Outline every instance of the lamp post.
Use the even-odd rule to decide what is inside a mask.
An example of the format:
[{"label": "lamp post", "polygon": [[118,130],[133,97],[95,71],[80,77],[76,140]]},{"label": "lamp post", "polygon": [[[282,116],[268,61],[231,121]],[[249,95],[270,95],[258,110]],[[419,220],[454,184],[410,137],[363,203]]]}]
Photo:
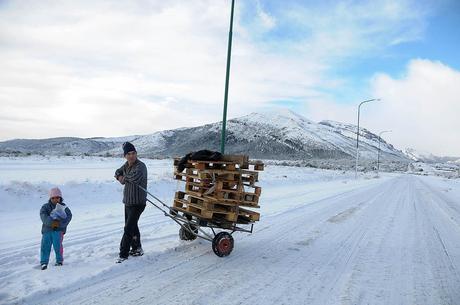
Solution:
[{"label": "lamp post", "polygon": [[378,152],[377,167],[377,178],[379,175],[379,160],[380,150],[381,136],[383,133],[392,132],[391,130],[386,130],[388,131],[383,131],[379,133],[379,139]]},{"label": "lamp post", "polygon": [[382,99],[369,99],[371,100],[366,100],[360,103],[358,107],[358,115],[357,130],[356,155],[355,174],[355,178],[357,178],[358,173],[358,169],[359,151],[359,137],[360,129],[359,131],[360,113],[360,108],[364,103],[368,103],[374,101],[379,101]]},{"label": "lamp post", "polygon": [[231,58],[232,38],[233,21],[234,9],[234,4],[235,0],[232,0],[231,8],[230,25],[228,43],[227,55],[226,78],[225,87],[224,100],[223,119],[222,123],[221,142],[221,152],[223,155],[225,151],[226,131],[227,108],[228,96],[229,85],[230,67]]}]

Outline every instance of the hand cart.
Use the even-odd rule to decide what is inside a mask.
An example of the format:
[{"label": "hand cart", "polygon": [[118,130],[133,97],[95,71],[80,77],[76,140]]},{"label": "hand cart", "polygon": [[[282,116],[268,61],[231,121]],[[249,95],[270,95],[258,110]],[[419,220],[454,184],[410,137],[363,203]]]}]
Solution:
[{"label": "hand cart", "polygon": [[[160,203],[161,206],[155,203],[147,197],[147,201],[164,213],[164,215],[170,218],[180,226],[179,233],[180,240],[194,240],[198,237],[211,242],[213,252],[220,257],[228,256],[232,251],[234,247],[234,240],[232,236],[234,232],[240,232],[253,233],[253,223],[249,221],[245,223],[246,227],[242,227],[239,223],[225,220],[203,219],[192,213],[178,211],[172,208],[167,205],[154,195],[149,192],[144,188],[138,185],[139,188],[146,192],[151,197]],[[212,234],[207,232],[202,228],[211,228]],[[215,231],[219,229],[219,233]]]}]

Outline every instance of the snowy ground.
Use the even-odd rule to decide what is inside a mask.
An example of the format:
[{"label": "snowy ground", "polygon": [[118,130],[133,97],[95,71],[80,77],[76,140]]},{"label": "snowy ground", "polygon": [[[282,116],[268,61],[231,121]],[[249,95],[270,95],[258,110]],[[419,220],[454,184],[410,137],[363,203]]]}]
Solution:
[{"label": "snowy ground", "polygon": [[[112,179],[114,169],[123,163],[121,159],[90,158],[0,158],[0,222],[4,228],[0,232],[0,304],[307,304],[460,304],[460,180],[426,176],[386,174],[376,180],[371,174],[355,180],[353,173],[269,165],[261,175],[262,196],[261,203],[262,220],[255,225],[253,234],[235,233],[235,249],[229,257],[221,258],[214,255],[209,242],[199,240],[188,242],[178,240],[178,226],[150,205],[142,215],[140,223],[145,256],[130,259],[121,265],[115,263],[123,226],[122,187]],[[47,190],[54,185],[59,185],[74,216],[64,240],[65,265],[42,271],[37,269],[40,239],[39,209],[47,199]],[[144,160],[149,168],[149,190],[170,204],[175,190],[184,186],[171,179],[172,160]]]}]

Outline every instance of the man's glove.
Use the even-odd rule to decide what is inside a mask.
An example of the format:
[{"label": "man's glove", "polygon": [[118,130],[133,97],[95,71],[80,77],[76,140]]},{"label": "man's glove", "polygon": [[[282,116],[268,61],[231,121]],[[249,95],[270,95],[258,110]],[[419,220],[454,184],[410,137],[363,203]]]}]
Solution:
[{"label": "man's glove", "polygon": [[58,228],[60,224],[59,220],[53,220],[51,224],[51,228],[54,229]]}]

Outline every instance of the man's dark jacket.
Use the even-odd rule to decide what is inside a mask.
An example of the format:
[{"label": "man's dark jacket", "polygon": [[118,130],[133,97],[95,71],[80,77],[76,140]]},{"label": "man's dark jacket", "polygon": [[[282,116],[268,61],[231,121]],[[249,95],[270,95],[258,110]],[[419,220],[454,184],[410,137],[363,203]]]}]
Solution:
[{"label": "man's dark jacket", "polygon": [[123,195],[123,203],[128,206],[137,205],[146,205],[146,192],[137,186],[140,186],[145,189],[147,189],[147,168],[145,164],[138,159],[130,167],[127,161],[123,166],[116,170],[115,177],[118,179],[119,176],[124,176],[125,185]]}]

